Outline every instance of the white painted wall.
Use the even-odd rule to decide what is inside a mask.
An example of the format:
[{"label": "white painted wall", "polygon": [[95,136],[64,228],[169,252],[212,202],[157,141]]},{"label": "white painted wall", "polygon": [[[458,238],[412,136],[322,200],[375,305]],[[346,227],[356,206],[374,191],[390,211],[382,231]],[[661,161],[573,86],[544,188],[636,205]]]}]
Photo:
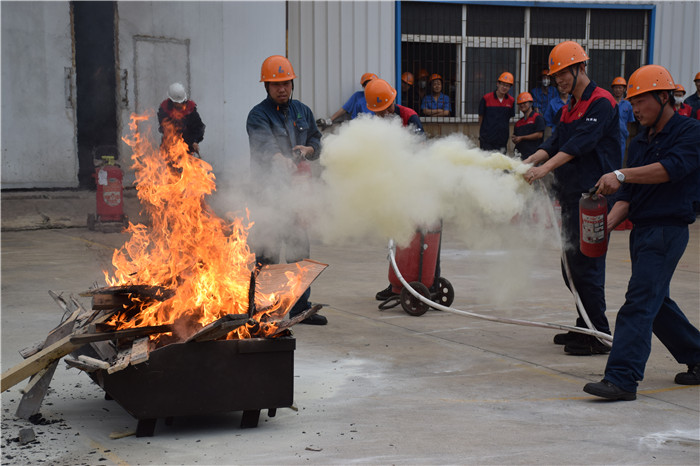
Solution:
[{"label": "white painted wall", "polygon": [[[268,55],[285,53],[285,2],[157,2],[119,2],[119,46],[120,68],[129,70],[129,79],[133,79],[135,66],[134,47],[136,35],[189,41],[189,81],[190,96],[197,104],[199,112],[206,126],[204,141],[200,144],[201,156],[212,165],[220,187],[236,183],[236,176],[247,176],[249,164],[248,140],[245,125],[249,109],[265,98],[264,86],[259,82],[261,63]],[[121,116],[122,126],[127,129],[130,115],[136,107],[156,106],[167,97],[167,88],[170,83],[187,75],[183,68],[172,71],[172,77],[162,76],[159,82],[151,81],[153,74],[137,73],[137,79],[150,80],[146,83],[128,82],[129,108],[123,109]],[[134,89],[150,88],[159,89],[159,98],[150,98],[151,102],[142,102],[145,92],[140,90],[137,103]],[[129,154],[129,147],[122,143],[122,154]],[[127,173],[127,181],[133,181],[133,173]],[[162,50],[173,50],[169,45]]]},{"label": "white painted wall", "polygon": [[[72,106],[66,106],[66,91],[63,68],[72,68],[71,33],[68,1],[54,2],[1,2],[0,7],[2,34],[1,58],[2,76],[1,172],[2,188],[63,187],[75,187],[78,183],[77,149],[75,142],[75,113]],[[75,79],[73,75],[72,81],[74,89]]]},{"label": "white painted wall", "polygon": [[653,57],[654,63],[666,67],[673,77],[675,82],[684,86],[687,92],[686,97],[697,91],[692,78],[700,71],[700,1],[688,1],[658,2],[656,10],[656,26]]},{"label": "white painted wall", "polygon": [[299,78],[295,85],[295,97],[310,107],[317,118],[329,116],[339,109],[353,93],[362,89],[359,82],[362,74],[371,71],[394,85],[395,79],[395,7],[393,1],[289,1],[289,58]]}]

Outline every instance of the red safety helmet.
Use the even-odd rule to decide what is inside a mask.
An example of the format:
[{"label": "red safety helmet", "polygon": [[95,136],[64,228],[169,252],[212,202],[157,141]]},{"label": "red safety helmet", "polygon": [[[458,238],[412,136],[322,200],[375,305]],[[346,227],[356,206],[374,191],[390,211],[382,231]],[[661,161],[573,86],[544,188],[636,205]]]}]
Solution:
[{"label": "red safety helmet", "polygon": [[612,80],[611,87],[616,85],[627,86],[627,84],[626,80],[622,77],[617,77]]},{"label": "red safety helmet", "polygon": [[282,82],[291,80],[296,78],[292,65],[286,57],[278,55],[274,55],[267,58],[263,63],[261,69],[261,77],[260,82]]},{"label": "red safety helmet", "polygon": [[533,102],[534,100],[532,95],[528,92],[522,92],[518,95],[517,100],[517,104],[519,104],[527,102]]},{"label": "red safety helmet", "polygon": [[551,50],[549,57],[549,73],[551,75],[574,64],[587,61],[589,58],[582,46],[576,42],[570,41],[566,41],[558,44]]},{"label": "red safety helmet", "polygon": [[376,74],[372,73],[365,73],[361,76],[361,80],[360,81],[362,86],[363,86],[369,81],[373,79],[377,79],[378,77]]},{"label": "red safety helmet", "polygon": [[627,99],[647,92],[663,90],[674,91],[676,87],[672,77],[665,67],[658,65],[645,65],[636,70],[630,77],[627,89]]},{"label": "red safety helmet", "polygon": [[413,85],[414,83],[414,77],[412,73],[410,72],[404,72],[401,77],[402,77],[402,81],[409,85]]},{"label": "red safety helmet", "polygon": [[379,112],[386,109],[394,102],[397,92],[387,81],[379,78],[370,81],[366,86],[364,91],[368,109],[374,112]]},{"label": "red safety helmet", "polygon": [[504,72],[499,76],[498,81],[506,83],[513,85],[514,83],[514,76],[509,72]]}]

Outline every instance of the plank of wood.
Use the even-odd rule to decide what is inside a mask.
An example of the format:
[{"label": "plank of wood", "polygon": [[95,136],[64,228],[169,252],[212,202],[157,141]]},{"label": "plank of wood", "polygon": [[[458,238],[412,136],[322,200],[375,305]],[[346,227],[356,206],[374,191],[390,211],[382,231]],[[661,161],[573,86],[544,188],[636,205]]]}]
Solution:
[{"label": "plank of wood", "polygon": [[132,299],[127,295],[120,295],[106,294],[104,295],[98,294],[93,296],[92,297],[92,310],[98,310],[121,309],[125,306],[131,306],[133,303]]},{"label": "plank of wood", "polygon": [[38,341],[29,346],[18,351],[21,356],[25,359],[37,353],[44,347],[45,339]]},{"label": "plank of wood", "polygon": [[145,337],[134,340],[132,347],[130,364],[134,365],[142,363],[149,359],[150,349],[150,340],[148,337]]},{"label": "plank of wood", "polygon": [[175,295],[175,290],[173,289],[161,286],[139,285],[122,285],[120,286],[111,286],[90,290],[80,293],[80,295],[85,297],[101,295],[121,295],[132,294],[142,298],[147,298],[164,301]]},{"label": "plank of wood", "polygon": [[63,361],[69,366],[87,372],[93,372],[101,368],[98,366],[86,363],[82,361],[67,357]]},{"label": "plank of wood", "polygon": [[164,325],[141,327],[127,329],[108,332],[87,333],[80,335],[75,335],[70,339],[74,343],[89,343],[99,341],[111,340],[114,341],[123,338],[138,338],[152,334],[173,332],[175,326],[167,324],[169,325]]},{"label": "plank of wood", "polygon": [[71,343],[69,335],[59,340],[32,356],[26,359],[22,362],[4,372],[1,377],[0,386],[0,392],[3,392],[25,379],[33,375],[57,360],[83,346],[82,342],[79,344]]},{"label": "plank of wood", "polygon": [[[205,326],[194,334],[187,338],[185,342],[198,341],[206,341],[220,337],[230,332],[237,327],[244,324],[249,320],[247,314],[229,314]],[[214,338],[210,338],[210,335],[215,334],[219,334]],[[222,329],[226,332],[221,334]],[[228,324],[225,328],[223,324]]]},{"label": "plank of wood", "polygon": [[79,361],[87,364],[92,365],[100,369],[107,369],[111,366],[108,362],[101,360],[85,355],[80,355],[78,358]]},{"label": "plank of wood", "polygon": [[108,374],[112,374],[122,370],[129,366],[131,355],[131,348],[127,349],[119,352],[116,360],[107,370]]},{"label": "plank of wood", "polygon": [[278,321],[265,323],[266,326],[272,324],[277,325],[277,329],[272,334],[273,336],[278,334],[289,328],[294,325],[317,313],[323,306],[322,304],[317,304],[312,307],[295,316],[290,318],[287,320]]},{"label": "plank of wood", "polygon": [[[39,412],[58,364],[57,359],[38,373],[33,375],[27,387],[24,388],[23,396],[18,405],[16,412],[16,416],[23,419],[28,419]],[[72,333],[77,319],[81,312],[81,310],[65,302],[63,298],[51,291],[48,292],[64,310],[64,316],[66,312],[72,312],[71,315],[62,322],[48,334],[42,347],[49,345]]]}]

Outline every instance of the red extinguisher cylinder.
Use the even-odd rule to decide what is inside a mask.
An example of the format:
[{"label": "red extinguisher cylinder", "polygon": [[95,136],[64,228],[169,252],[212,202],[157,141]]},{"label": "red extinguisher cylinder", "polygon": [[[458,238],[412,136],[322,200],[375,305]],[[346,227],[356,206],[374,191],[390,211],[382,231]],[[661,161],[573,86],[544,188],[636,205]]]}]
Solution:
[{"label": "red extinguisher cylinder", "polygon": [[[441,234],[441,230],[426,233],[418,232],[415,234],[409,246],[405,248],[397,247],[395,257],[397,266],[403,277],[407,282],[419,281],[429,288],[432,286],[435,279],[435,272],[440,244]],[[393,292],[398,293],[402,291],[403,286],[390,264],[389,269],[389,279]]]},{"label": "red extinguisher cylinder", "polygon": [[583,193],[579,203],[580,245],[580,250],[583,255],[590,257],[601,257],[607,252],[607,202],[604,196],[599,194]]},{"label": "red extinguisher cylinder", "polygon": [[101,221],[121,221],[123,216],[123,174],[121,169],[115,165],[104,165],[96,169],[97,199],[96,211],[98,216]]}]

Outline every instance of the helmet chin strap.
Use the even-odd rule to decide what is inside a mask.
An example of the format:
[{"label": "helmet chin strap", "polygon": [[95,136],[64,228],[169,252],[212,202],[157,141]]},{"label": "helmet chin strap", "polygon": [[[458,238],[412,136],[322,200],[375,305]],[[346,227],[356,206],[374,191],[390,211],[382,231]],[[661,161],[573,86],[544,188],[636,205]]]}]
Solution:
[{"label": "helmet chin strap", "polygon": [[653,92],[653,96],[660,106],[660,109],[654,122],[651,127],[651,131],[653,131],[654,132],[649,135],[651,136],[655,134],[656,132],[656,126],[660,120],[663,114],[664,108],[668,100],[666,102],[662,102],[659,96],[659,92]]}]

